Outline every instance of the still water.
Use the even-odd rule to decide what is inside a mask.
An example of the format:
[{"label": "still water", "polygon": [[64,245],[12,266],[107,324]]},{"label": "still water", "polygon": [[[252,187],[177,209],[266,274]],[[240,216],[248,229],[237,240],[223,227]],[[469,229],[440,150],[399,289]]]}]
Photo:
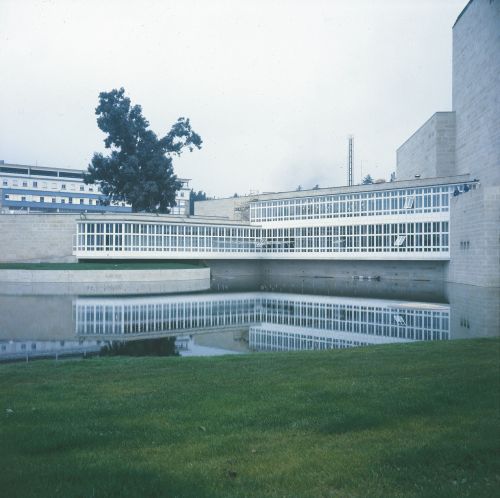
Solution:
[{"label": "still water", "polygon": [[349,348],[379,344],[500,336],[500,289],[488,289],[470,286],[421,283],[412,284],[375,282],[334,282],[330,279],[282,279],[262,285],[247,279],[214,280],[210,292],[154,295],[99,296],[10,295],[0,292],[0,361],[29,360],[46,357],[57,358],[86,355],[179,356],[237,354],[265,351],[287,351]]}]

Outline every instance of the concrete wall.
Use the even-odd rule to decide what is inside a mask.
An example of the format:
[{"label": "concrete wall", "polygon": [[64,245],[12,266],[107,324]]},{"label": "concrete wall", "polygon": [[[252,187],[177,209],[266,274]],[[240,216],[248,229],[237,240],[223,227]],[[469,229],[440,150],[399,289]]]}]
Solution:
[{"label": "concrete wall", "polygon": [[422,261],[262,261],[263,276],[270,281],[276,276],[334,278],[352,280],[358,277],[378,277],[382,280],[396,280],[405,282],[418,281],[438,281],[444,278],[446,262],[432,261],[428,262]]},{"label": "concrete wall", "polygon": [[226,217],[230,219],[241,221],[249,221],[249,216],[248,203],[250,199],[248,196],[246,197],[216,199],[204,201],[197,201],[194,205],[194,213],[196,216],[217,217]]},{"label": "concrete wall", "polygon": [[76,232],[76,221],[79,217],[77,214],[59,214],[0,214],[0,262],[72,262],[77,260],[72,254],[72,246],[73,236]]},{"label": "concrete wall", "polygon": [[237,281],[242,278],[256,283],[258,287],[263,286],[272,289],[275,284],[282,283],[290,284],[290,279],[296,282],[300,282],[304,279],[328,280],[337,279],[341,282],[362,282],[364,277],[368,277],[375,281],[373,277],[380,277],[380,281],[417,282],[440,282],[444,280],[447,262],[439,261],[333,261],[295,260],[297,261],[259,260],[253,261],[207,260],[206,264],[210,266],[212,279],[217,282],[232,278]]},{"label": "concrete wall", "polygon": [[455,174],[455,112],[437,112],[423,125],[402,145],[397,150],[397,171],[396,175],[399,180],[413,179],[417,174],[424,178],[451,176]]},{"label": "concrete wall", "polygon": [[0,269],[0,294],[15,294],[19,295],[34,294],[50,294],[54,295],[77,294],[109,294],[113,295],[190,292],[210,289],[210,268],[194,268],[173,270],[161,269],[114,270],[28,270]]},{"label": "concrete wall", "polygon": [[500,0],[472,0],[467,6],[457,20],[453,29],[453,109],[456,113],[456,136],[457,140],[456,157],[457,174],[468,173],[481,180],[484,185],[500,185],[500,99],[499,95],[500,83]]},{"label": "concrete wall", "polygon": [[450,251],[451,259],[447,268],[446,279],[451,282],[492,287],[500,287],[500,186],[488,187],[483,185],[478,189],[452,198],[450,206]]}]

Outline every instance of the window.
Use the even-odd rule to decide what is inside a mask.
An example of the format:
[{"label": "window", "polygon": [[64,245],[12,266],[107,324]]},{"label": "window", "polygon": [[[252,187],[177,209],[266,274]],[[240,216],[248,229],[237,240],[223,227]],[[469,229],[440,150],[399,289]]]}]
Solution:
[{"label": "window", "polygon": [[45,200],[43,196],[41,197],[40,198],[40,202],[43,202],[41,203],[45,202]]},{"label": "window", "polygon": [[56,203],[56,198],[53,197],[51,200],[52,203]]},{"label": "window", "polygon": [[27,181],[23,181],[22,184],[23,187],[27,187],[28,185]]},{"label": "window", "polygon": [[81,205],[84,204],[84,199],[79,199],[79,202]]},{"label": "window", "polygon": [[8,186],[8,181],[7,180],[3,180],[3,186]]},{"label": "window", "polygon": [[72,204],[73,202],[73,198],[70,197],[68,200],[69,204]]},{"label": "window", "polygon": [[5,194],[4,197],[5,200],[8,200],[9,198],[9,194]]},{"label": "window", "polygon": [[26,196],[21,196],[21,201],[25,202],[26,200]]},{"label": "window", "polygon": [[62,190],[66,190],[66,184],[61,184],[61,188]]},{"label": "window", "polygon": [[411,195],[407,197],[406,198],[405,203],[404,207],[406,208],[404,209],[409,209],[413,208],[414,203],[415,199],[415,195]]},{"label": "window", "polygon": [[396,239],[394,243],[394,246],[402,246],[404,243],[406,239],[406,236],[404,235],[399,235]]},{"label": "window", "polygon": [[80,188],[80,191],[84,191],[84,186],[82,185],[78,188]]},{"label": "window", "polygon": [[38,186],[38,182],[37,181],[33,181],[32,184],[32,186],[36,188]]},{"label": "window", "polygon": [[88,191],[89,189],[89,192],[93,192],[93,187],[89,187]]},{"label": "window", "polygon": [[64,204],[65,202],[65,198],[61,198],[61,203]]}]

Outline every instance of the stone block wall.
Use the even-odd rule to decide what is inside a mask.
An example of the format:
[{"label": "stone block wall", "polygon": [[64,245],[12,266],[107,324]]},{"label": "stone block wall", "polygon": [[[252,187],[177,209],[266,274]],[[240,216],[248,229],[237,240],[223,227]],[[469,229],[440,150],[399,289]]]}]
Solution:
[{"label": "stone block wall", "polygon": [[73,236],[76,232],[76,222],[79,217],[74,214],[0,214],[0,262],[72,262],[77,260],[72,254]]},{"label": "stone block wall", "polygon": [[500,186],[488,187],[483,185],[476,190],[452,198],[450,206],[450,251],[451,259],[447,270],[446,279],[451,282],[492,287],[500,287]]},{"label": "stone block wall", "polygon": [[453,84],[452,107],[456,114],[456,158],[457,174],[471,173],[472,177],[479,178],[484,185],[500,185],[500,99],[499,95],[500,83],[500,0],[472,0],[467,6],[457,20],[453,28]]},{"label": "stone block wall", "polygon": [[249,214],[248,203],[250,198],[247,196],[245,197],[229,198],[208,200],[206,201],[196,201],[194,205],[194,214],[197,216],[227,218],[231,220],[242,221],[249,221]]},{"label": "stone block wall", "polygon": [[450,176],[455,175],[455,112],[437,112],[425,123],[402,145],[397,150],[397,180],[411,180],[418,174],[422,178],[428,178]]}]

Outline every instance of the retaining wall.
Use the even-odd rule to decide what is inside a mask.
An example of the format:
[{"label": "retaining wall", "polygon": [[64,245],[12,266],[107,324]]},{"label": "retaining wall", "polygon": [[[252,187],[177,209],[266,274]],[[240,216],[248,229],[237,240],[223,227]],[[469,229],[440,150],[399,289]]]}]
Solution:
[{"label": "retaining wall", "polygon": [[210,268],[196,268],[194,269],[177,269],[173,270],[159,269],[122,270],[0,270],[0,294],[99,294],[137,294],[190,292],[210,289]]},{"label": "retaining wall", "polygon": [[377,277],[388,280],[411,281],[424,281],[443,280],[446,262],[434,261],[319,261],[266,261],[261,263],[263,274],[268,278],[273,275],[277,275],[301,277],[334,278],[352,280],[359,277],[367,277],[373,279]]}]

